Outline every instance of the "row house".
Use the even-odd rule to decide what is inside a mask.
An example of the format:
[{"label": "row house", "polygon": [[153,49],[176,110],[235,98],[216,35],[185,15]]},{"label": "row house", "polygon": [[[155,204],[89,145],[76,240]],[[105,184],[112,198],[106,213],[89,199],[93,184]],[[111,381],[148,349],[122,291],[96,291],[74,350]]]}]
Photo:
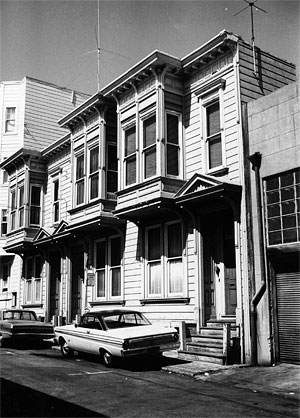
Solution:
[{"label": "row house", "polygon": [[[85,94],[26,76],[20,81],[4,81],[0,83],[0,162],[10,161],[9,158],[15,153],[12,176],[5,169],[0,169],[0,307],[20,306],[25,301],[20,293],[20,278],[22,277],[23,251],[31,241],[36,232],[37,225],[41,225],[43,206],[43,185],[44,179],[37,174],[38,168],[38,157],[40,151],[60,138],[65,131],[57,125],[57,120],[65,114],[75,108],[89,97]],[[28,288],[28,298],[33,298],[30,294],[34,291]],[[40,288],[37,284],[36,294],[40,294]]]},{"label": "row house", "polygon": [[[249,149],[242,123],[242,104],[263,96],[295,80],[295,66],[256,48],[254,58],[251,46],[235,35],[224,30],[208,42],[182,59],[156,50],[58,121],[60,126],[69,132],[33,156],[32,175],[40,177],[43,207],[35,209],[41,216],[24,251],[24,237],[10,227],[5,248],[13,252],[19,251],[23,258],[20,305],[33,305],[26,297],[26,286],[33,278],[41,289],[36,304],[41,316],[64,322],[74,321],[86,309],[121,306],[139,309],[154,323],[170,324],[186,330],[182,335],[182,355],[195,348],[204,360],[230,362],[227,347],[234,347],[235,361],[252,362],[250,299],[249,287],[252,280],[248,254],[248,238],[245,179],[247,168],[245,164]],[[15,154],[0,165],[11,177],[16,177],[26,157]],[[216,341],[211,348],[204,336],[210,329]],[[220,329],[225,331],[220,344],[217,336]],[[191,342],[191,336],[197,336],[198,344]],[[30,176],[31,168],[27,165],[24,171]]]}]

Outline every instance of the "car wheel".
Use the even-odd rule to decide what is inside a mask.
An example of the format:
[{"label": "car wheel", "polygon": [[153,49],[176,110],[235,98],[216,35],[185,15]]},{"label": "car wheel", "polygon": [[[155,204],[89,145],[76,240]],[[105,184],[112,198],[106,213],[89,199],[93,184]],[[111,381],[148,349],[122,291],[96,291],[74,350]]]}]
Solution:
[{"label": "car wheel", "polygon": [[72,357],[74,353],[72,349],[71,350],[65,340],[63,340],[60,345],[61,349],[62,356],[66,358],[68,358]]},{"label": "car wheel", "polygon": [[102,355],[103,362],[106,367],[112,367],[112,366],[114,362],[113,356],[108,352],[106,351],[104,351]]}]

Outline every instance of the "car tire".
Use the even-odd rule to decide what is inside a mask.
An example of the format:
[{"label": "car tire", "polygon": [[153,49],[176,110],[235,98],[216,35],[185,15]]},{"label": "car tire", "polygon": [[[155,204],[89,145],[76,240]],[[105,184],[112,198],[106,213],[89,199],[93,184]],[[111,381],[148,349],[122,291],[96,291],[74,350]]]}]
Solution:
[{"label": "car tire", "polygon": [[63,357],[68,358],[74,357],[73,356],[74,352],[68,345],[64,339],[60,344],[61,352]]},{"label": "car tire", "polygon": [[102,359],[105,366],[109,368],[113,366],[114,362],[114,358],[113,357],[109,352],[105,350],[105,351],[102,352]]}]

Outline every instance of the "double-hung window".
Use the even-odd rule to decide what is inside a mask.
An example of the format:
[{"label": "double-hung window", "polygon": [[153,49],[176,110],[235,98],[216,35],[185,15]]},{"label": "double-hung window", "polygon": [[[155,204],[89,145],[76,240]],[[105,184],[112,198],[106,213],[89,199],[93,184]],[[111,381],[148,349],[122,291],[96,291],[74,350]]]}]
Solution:
[{"label": "double-hung window", "polygon": [[119,236],[114,236],[95,242],[95,256],[96,278],[96,297],[106,300],[110,300],[116,298],[120,298],[122,293],[121,286],[121,259],[122,255],[121,246],[121,240]]},{"label": "double-hung window", "polygon": [[41,186],[37,185],[31,185],[30,196],[30,225],[40,225],[41,223]]},{"label": "double-hung window", "polygon": [[205,133],[206,139],[207,157],[208,169],[212,170],[223,165],[222,146],[221,124],[220,121],[220,105],[219,98],[211,103],[207,104],[205,107],[206,121],[205,119],[206,131]]},{"label": "double-hung window", "polygon": [[146,229],[146,252],[145,250],[146,258],[145,262],[146,264],[146,297],[174,297],[183,296],[184,288],[183,283],[183,258],[182,235],[182,226],[180,222],[172,222],[161,225],[153,226]]},{"label": "double-hung window", "polygon": [[24,226],[25,218],[25,209],[24,190],[24,185],[21,185],[18,189],[18,225],[19,227],[23,227]]},{"label": "double-hung window", "polygon": [[124,153],[125,178],[125,185],[128,186],[137,183],[137,161],[136,138],[136,126],[131,126],[125,130],[124,135],[125,142]]},{"label": "double-hung window", "polygon": [[12,189],[10,195],[10,208],[11,206],[10,215],[10,229],[15,231],[16,227],[16,189]]},{"label": "double-hung window", "polygon": [[89,154],[89,192],[90,196],[89,197],[91,201],[99,196],[99,147],[98,145],[90,149]]},{"label": "double-hung window", "polygon": [[60,199],[59,201],[60,195],[59,196],[60,191],[60,188],[59,179],[58,177],[54,179],[52,185],[52,197],[53,195],[52,204],[52,215],[53,223],[57,223],[59,221],[60,217]]},{"label": "double-hung window", "polygon": [[166,170],[167,176],[174,176],[178,177],[180,175],[181,167],[180,165],[181,161],[181,146],[180,123],[180,118],[178,114],[168,113],[166,115]]},{"label": "double-hung window", "polygon": [[84,203],[85,182],[84,160],[84,154],[82,153],[78,155],[77,155],[75,160],[76,166],[75,185],[76,205],[79,205]]},{"label": "double-hung window", "polygon": [[16,107],[8,107],[6,108],[5,117],[5,132],[7,133],[11,133],[15,132],[16,128]]},{"label": "double-hung window", "polygon": [[9,282],[11,267],[11,263],[9,262],[2,262],[0,266],[0,281],[1,285],[0,292],[7,292],[9,289]]},{"label": "double-hung window", "polygon": [[25,304],[36,304],[41,303],[41,291],[42,291],[41,287],[42,281],[41,282],[42,262],[41,257],[37,255],[38,256],[29,257],[25,259]]},{"label": "double-hung window", "polygon": [[146,179],[156,175],[156,158],[157,154],[156,139],[156,117],[157,116],[153,115],[147,118],[142,121],[142,125],[143,135],[142,134],[143,142],[143,178]]},{"label": "double-hung window", "polygon": [[4,237],[7,233],[7,209],[1,209],[1,225],[0,236]]}]

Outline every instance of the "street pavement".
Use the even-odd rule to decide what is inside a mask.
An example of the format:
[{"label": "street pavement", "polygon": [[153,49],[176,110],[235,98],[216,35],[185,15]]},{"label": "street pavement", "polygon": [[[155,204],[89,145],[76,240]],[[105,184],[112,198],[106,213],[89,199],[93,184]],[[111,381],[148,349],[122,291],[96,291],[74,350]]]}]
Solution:
[{"label": "street pavement", "polygon": [[254,392],[269,393],[300,400],[300,365],[282,363],[271,366],[261,366],[233,365],[225,366],[212,363],[207,363],[196,361],[179,361],[177,352],[164,352],[164,357],[167,357],[167,364],[163,363],[162,370],[166,372],[190,376],[200,381],[220,384],[229,386],[229,385],[250,390]]}]

